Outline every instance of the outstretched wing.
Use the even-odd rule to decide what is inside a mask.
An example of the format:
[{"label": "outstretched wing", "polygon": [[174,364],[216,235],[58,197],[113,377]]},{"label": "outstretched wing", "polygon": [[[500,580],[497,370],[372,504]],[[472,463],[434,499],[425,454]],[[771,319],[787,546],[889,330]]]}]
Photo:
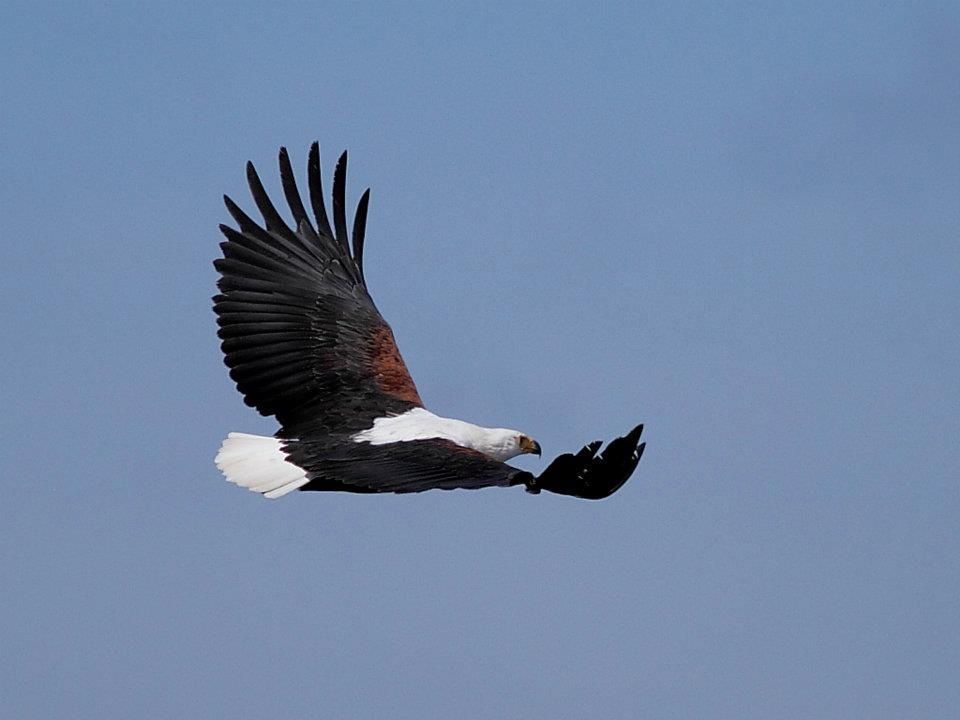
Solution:
[{"label": "outstretched wing", "polygon": [[301,490],[344,490],[363,493],[386,492],[402,493],[419,492],[431,489],[474,489],[486,487],[524,485],[531,494],[545,491],[587,499],[602,499],[615,493],[632,475],[645,449],[645,443],[640,443],[643,426],[639,425],[629,433],[612,441],[600,453],[601,441],[588,444],[577,453],[560,455],[538,476],[491,459],[478,452],[438,439],[401,442],[374,446],[366,443],[343,443],[332,449],[328,444],[315,445],[303,440],[288,443],[285,448],[290,461],[307,470],[311,479]]},{"label": "outstretched wing", "polygon": [[368,293],[363,272],[363,249],[369,189],[361,197],[354,218],[351,249],[345,210],[347,152],[339,158],[333,178],[333,228],[324,205],[318,143],[312,145],[308,161],[309,198],[316,224],[310,221],[300,195],[285,147],[279,151],[279,166],[283,192],[295,224],[288,227],[267,195],[252,163],[247,164],[248,183],[265,225],[261,227],[225,195],[225,203],[239,228],[221,225],[223,258],[213,263],[221,275],[214,303],[225,362],[246,403],[265,415],[275,415],[281,425],[280,437],[295,437],[307,430],[319,434],[355,432],[370,426],[374,418],[423,406],[416,388],[399,353],[391,328],[383,319]]}]

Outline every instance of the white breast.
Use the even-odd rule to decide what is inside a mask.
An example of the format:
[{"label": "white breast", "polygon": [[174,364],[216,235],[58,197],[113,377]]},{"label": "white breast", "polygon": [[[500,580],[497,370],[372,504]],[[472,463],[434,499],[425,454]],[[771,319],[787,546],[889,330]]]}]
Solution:
[{"label": "white breast", "polygon": [[431,439],[445,439],[461,446],[479,451],[496,460],[503,461],[520,454],[518,439],[520,435],[519,431],[501,428],[486,428],[455,419],[440,417],[422,408],[415,408],[399,415],[377,418],[371,427],[352,436],[352,440],[358,443],[365,442],[375,445]]}]

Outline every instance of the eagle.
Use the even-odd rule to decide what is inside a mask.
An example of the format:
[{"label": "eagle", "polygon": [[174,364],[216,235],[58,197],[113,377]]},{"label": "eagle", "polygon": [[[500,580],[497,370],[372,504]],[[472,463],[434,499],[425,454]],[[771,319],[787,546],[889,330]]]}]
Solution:
[{"label": "eagle", "polygon": [[273,437],[230,432],[214,460],[228,481],[274,500],[295,490],[364,493],[409,493],[441,489],[523,486],[530,494],[545,491],[587,499],[604,499],[618,490],[632,475],[646,447],[640,440],[643,424],[613,440],[601,451],[602,441],[591,442],[575,453],[560,454],[538,476],[504,462],[521,454],[541,454],[541,445],[527,433],[508,428],[488,428],[428,411],[401,356],[392,331],[372,300],[364,275],[364,244],[370,189],[361,195],[349,234],[345,209],[347,153],[341,154],[332,179],[332,227],[325,206],[318,142],[312,144],[307,161],[308,195],[314,221],[309,218],[285,147],[279,150],[279,172],[284,196],[294,223],[288,225],[270,199],[252,163],[246,165],[247,181],[264,224],[258,224],[226,195],[223,200],[237,227],[220,224],[222,256],[213,263],[220,276],[213,302],[225,364],[246,404],[278,421],[280,428]]}]

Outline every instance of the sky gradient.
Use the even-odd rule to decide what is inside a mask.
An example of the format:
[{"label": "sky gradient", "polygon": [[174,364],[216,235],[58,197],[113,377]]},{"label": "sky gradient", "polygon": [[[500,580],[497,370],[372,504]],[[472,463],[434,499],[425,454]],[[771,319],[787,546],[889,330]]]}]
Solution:
[{"label": "sky gradient", "polygon": [[[0,542],[0,716],[94,718],[860,718],[951,717],[960,712],[960,145],[960,13],[952,3],[670,4],[586,4],[245,4],[9,3],[0,14],[1,301],[2,423]],[[372,186],[365,261],[368,282],[430,410],[482,424],[522,428],[540,441],[546,458],[646,422],[647,451],[634,478],[613,498],[595,503],[516,489],[392,496],[300,493],[272,503],[222,481],[212,458],[227,431],[273,433],[275,425],[244,406],[222,363],[211,308],[224,191],[252,213],[243,170],[248,158],[279,197],[276,150],[285,144],[302,179],[311,141],[320,140],[327,182],[338,153],[349,148],[348,204]]]}]

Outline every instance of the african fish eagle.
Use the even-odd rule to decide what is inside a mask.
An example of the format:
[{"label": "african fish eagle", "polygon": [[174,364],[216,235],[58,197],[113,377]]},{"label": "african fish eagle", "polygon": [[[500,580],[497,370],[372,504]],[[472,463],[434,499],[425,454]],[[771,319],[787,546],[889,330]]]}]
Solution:
[{"label": "african fish eagle", "polygon": [[632,474],[644,450],[641,424],[600,451],[601,441],[588,444],[577,453],[560,455],[538,476],[504,463],[521,453],[541,454],[540,445],[526,433],[510,429],[485,427],[435,415],[426,409],[400,354],[391,329],[374,305],[364,277],[363,256],[369,189],[360,197],[349,242],[345,206],[347,152],[342,153],[333,176],[331,228],[324,202],[318,143],[312,145],[308,159],[309,200],[316,223],[311,222],[299,193],[286,148],[279,149],[279,168],[283,192],[295,224],[288,226],[268,197],[252,163],[247,164],[247,180],[266,227],[254,221],[228,197],[223,198],[239,229],[221,224],[223,257],[216,260],[219,293],[213,299],[226,366],[247,404],[281,424],[274,437],[229,433],[214,461],[229,481],[274,499],[296,490],[408,493],[436,489],[524,486],[532,494],[543,490],[588,499],[603,499],[618,490]]}]

